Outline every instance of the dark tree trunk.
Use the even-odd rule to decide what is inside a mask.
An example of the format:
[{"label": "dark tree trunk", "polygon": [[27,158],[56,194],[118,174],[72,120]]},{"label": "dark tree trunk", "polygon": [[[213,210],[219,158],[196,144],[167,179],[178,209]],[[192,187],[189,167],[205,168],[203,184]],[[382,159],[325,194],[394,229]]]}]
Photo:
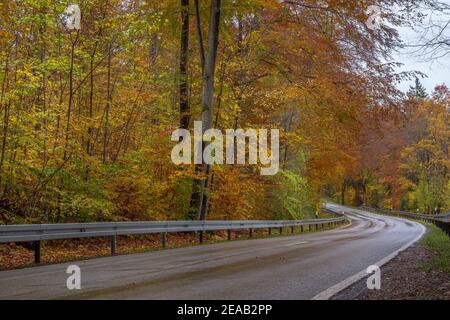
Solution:
[{"label": "dark tree trunk", "polygon": [[180,68],[179,91],[180,115],[180,128],[185,129],[189,129],[190,119],[190,112],[188,88],[188,75],[189,53],[189,0],[181,0],[181,15],[182,23],[181,32],[180,55]]},{"label": "dark tree trunk", "polygon": [[346,184],[347,183],[343,182],[341,188],[341,205],[345,205],[345,198]]}]

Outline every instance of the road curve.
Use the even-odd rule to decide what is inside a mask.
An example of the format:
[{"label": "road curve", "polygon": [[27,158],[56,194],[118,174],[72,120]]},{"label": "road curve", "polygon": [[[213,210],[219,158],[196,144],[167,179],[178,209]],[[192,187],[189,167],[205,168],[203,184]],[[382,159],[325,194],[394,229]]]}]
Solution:
[{"label": "road curve", "polygon": [[[330,209],[345,211],[351,223],[341,228],[324,232],[281,237],[229,242],[152,252],[94,259],[90,260],[0,272],[0,299],[57,299],[61,298],[78,299],[192,299],[196,300],[213,299],[310,299],[376,263],[419,238],[425,229],[420,224],[402,219],[377,215],[363,211],[334,205],[328,205]],[[67,266],[76,264],[81,268],[81,290],[69,291],[66,286],[67,274]]]}]

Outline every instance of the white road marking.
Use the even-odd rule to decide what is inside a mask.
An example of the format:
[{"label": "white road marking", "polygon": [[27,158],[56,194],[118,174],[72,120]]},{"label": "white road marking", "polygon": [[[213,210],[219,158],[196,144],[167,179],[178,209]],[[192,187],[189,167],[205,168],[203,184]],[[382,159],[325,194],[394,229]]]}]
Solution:
[{"label": "white road marking", "polygon": [[[325,290],[313,297],[311,300],[328,300],[335,295],[355,283],[359,281],[367,276],[366,269],[364,269],[356,274]],[[413,222],[421,227],[421,234],[413,240],[394,252],[389,255],[378,262],[374,264],[381,268],[384,265],[396,257],[400,253],[407,249],[422,238],[426,231],[426,228],[421,224]],[[395,220],[404,220],[398,218]]]},{"label": "white road marking", "polygon": [[292,243],[284,245],[285,246],[294,246],[304,244],[311,243],[308,241],[301,241],[303,242]]}]

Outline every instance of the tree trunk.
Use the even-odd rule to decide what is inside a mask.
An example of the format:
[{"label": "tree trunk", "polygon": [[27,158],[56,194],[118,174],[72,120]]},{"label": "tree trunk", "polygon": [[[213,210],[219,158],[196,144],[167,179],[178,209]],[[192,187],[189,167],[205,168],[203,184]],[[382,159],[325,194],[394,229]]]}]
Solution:
[{"label": "tree trunk", "polygon": [[203,39],[203,35],[201,27],[200,11],[199,6],[199,2],[200,1],[196,0],[194,2],[195,7],[196,27],[198,42],[199,45],[200,59],[201,64],[202,72],[204,71],[205,59],[205,55]]},{"label": "tree trunk", "polygon": [[109,114],[111,103],[112,94],[111,91],[111,67],[112,53],[112,49],[110,46],[108,54],[108,61],[107,82],[107,99],[105,109],[105,125],[104,129],[103,146],[102,158],[103,164],[106,164],[107,160],[107,149],[108,141],[109,119]]},{"label": "tree trunk", "polygon": [[74,92],[73,87],[73,79],[74,63],[74,59],[75,47],[79,37],[79,31],[77,31],[77,34],[71,48],[71,58],[69,74],[69,97],[68,108],[66,116],[66,123],[65,144],[63,160],[67,160],[67,150],[69,142],[70,130],[70,124],[72,108]]},{"label": "tree trunk", "polygon": [[180,129],[189,129],[190,117],[190,109],[188,97],[188,75],[189,53],[189,0],[181,0],[181,17],[182,21],[180,51],[180,73],[179,86],[180,120]]},{"label": "tree trunk", "polygon": [[8,50],[7,57],[4,70],[4,76],[3,80],[1,93],[0,98],[0,107],[5,109],[4,110],[3,128],[2,133],[2,142],[0,162],[0,184],[1,186],[3,175],[3,166],[6,154],[6,147],[8,128],[9,118],[9,114],[10,110],[9,103],[5,103],[4,99],[5,93],[7,89],[8,84],[9,58],[9,48]]},{"label": "tree trunk", "polygon": [[[211,8],[210,23],[208,37],[208,53],[206,57],[203,75],[202,102],[202,120],[204,132],[212,128],[213,124],[214,87],[215,69],[217,57],[217,51],[219,39],[219,31],[221,12],[221,0],[211,0]],[[209,165],[203,164],[202,169],[203,173],[205,176],[201,181],[201,187],[199,197],[199,206],[198,215],[200,220],[206,220],[207,212],[207,206],[203,204],[207,204],[206,193],[208,178],[210,171]],[[203,147],[203,151],[207,145],[204,142]]]},{"label": "tree trunk", "polygon": [[346,186],[346,182],[343,182],[341,188],[341,205],[345,205],[345,196]]}]

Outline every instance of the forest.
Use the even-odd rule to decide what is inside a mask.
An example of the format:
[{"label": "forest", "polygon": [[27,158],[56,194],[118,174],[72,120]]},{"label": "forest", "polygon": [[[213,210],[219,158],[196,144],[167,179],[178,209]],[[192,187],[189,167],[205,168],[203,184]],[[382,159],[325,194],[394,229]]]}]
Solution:
[{"label": "forest", "polygon": [[[450,162],[448,145],[450,140],[450,89],[437,82],[434,92],[427,92],[421,83],[423,74],[413,71],[399,72],[393,54],[404,45],[396,28],[418,24],[421,19],[420,9],[434,1],[376,0],[349,1],[345,0],[78,0],[81,16],[81,28],[71,29],[65,25],[67,0],[2,0],[0,4],[0,224],[152,220],[218,219],[222,220],[297,219],[313,217],[326,200],[353,206],[365,205],[434,214],[450,210]],[[261,176],[257,165],[175,165],[171,160],[172,132],[178,128],[193,130],[194,121],[202,121],[204,128],[231,129],[280,129],[280,170],[275,176]],[[371,5],[383,8],[383,24],[374,30],[368,23]],[[410,92],[402,92],[398,87],[399,81],[410,81]]]}]

